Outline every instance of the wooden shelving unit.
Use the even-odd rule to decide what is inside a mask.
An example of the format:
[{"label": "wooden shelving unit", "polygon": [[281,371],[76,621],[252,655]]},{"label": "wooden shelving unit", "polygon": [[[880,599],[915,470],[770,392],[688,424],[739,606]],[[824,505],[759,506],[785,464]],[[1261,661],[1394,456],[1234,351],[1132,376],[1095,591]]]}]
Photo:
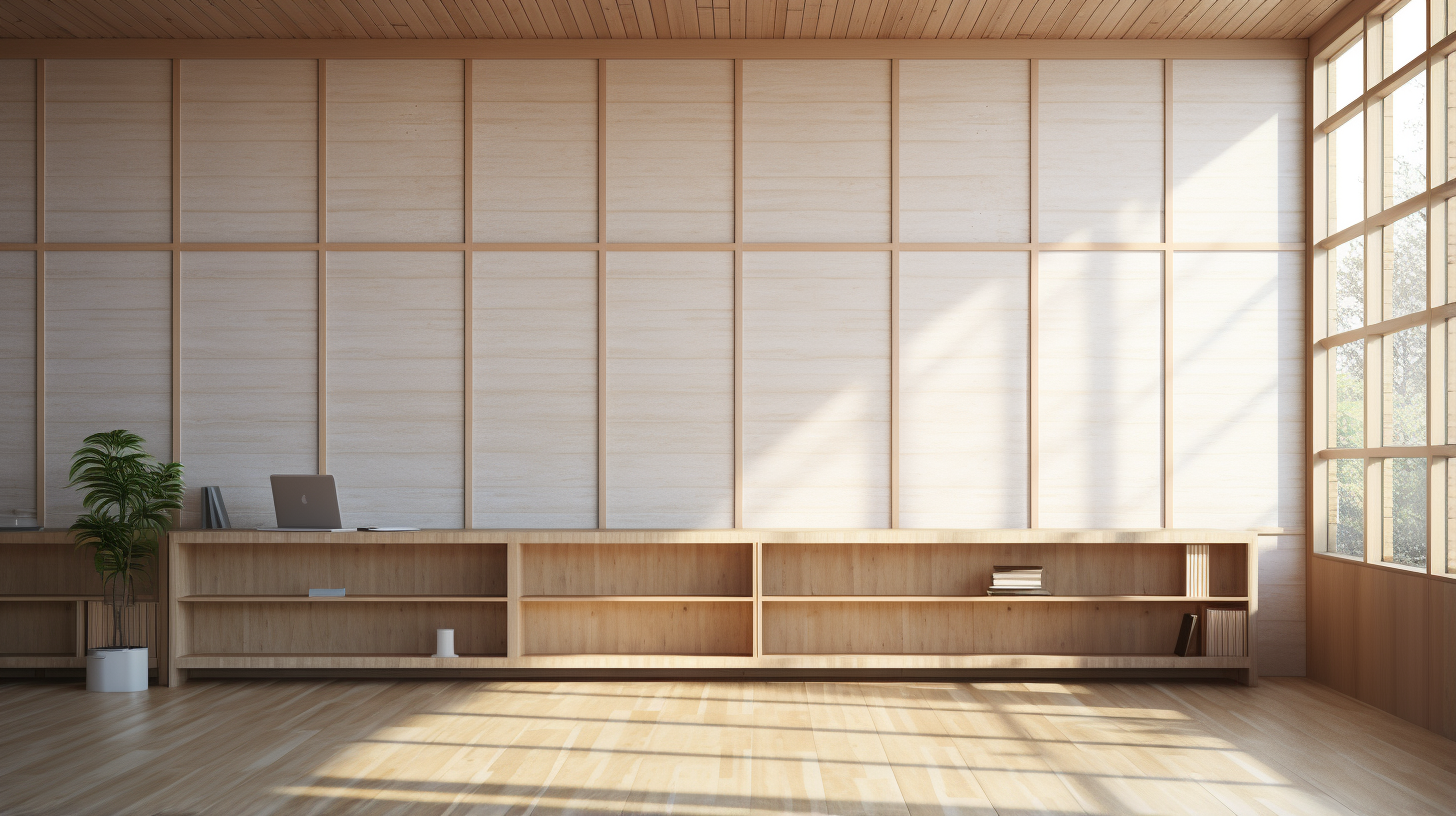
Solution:
[{"label": "wooden shelving unit", "polygon": [[[510,671],[514,676],[583,670],[722,671],[730,672],[901,671],[1193,672],[1256,681],[1255,656],[1172,656],[1181,615],[1215,606],[1249,610],[1249,643],[1255,642],[1257,547],[1252,533],[1201,530],[918,530],[512,531],[478,530],[331,534],[184,531],[171,534],[174,683],[191,671]],[[1051,596],[987,597],[994,564],[1042,564]],[[458,658],[432,658],[434,628],[455,628]],[[308,598],[309,587],[345,587],[343,598]]]},{"label": "wooden shelving unit", "polygon": [[[0,670],[84,669],[87,646],[105,645],[106,627],[95,623],[99,618],[102,586],[88,553],[77,549],[69,532],[30,532],[12,533],[0,531],[0,555],[7,566],[0,573],[0,644]],[[138,586],[139,606],[145,607],[137,618],[147,624],[129,633],[135,643],[152,647],[149,665],[164,673],[166,654],[157,647],[166,623],[153,584]],[[153,578],[165,577],[166,563],[165,556],[153,568]]]}]

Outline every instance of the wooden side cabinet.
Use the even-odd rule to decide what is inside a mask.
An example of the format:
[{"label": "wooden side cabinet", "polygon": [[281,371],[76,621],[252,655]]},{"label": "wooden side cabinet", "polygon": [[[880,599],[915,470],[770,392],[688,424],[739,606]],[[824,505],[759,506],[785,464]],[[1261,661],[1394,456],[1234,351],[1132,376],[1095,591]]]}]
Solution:
[{"label": "wooden side cabinet", "polygon": [[[170,535],[170,683],[184,682],[189,672],[330,671],[409,673],[455,672],[544,677],[595,670],[745,674],[826,671],[925,672],[1198,673],[1256,683],[1257,543],[1252,532],[1156,530],[958,530],[442,531],[319,534],[181,530]],[[1210,607],[1245,611],[1244,654],[1173,656],[1183,614],[1206,616]],[[997,564],[1041,564],[1051,596],[988,597],[991,570]],[[436,628],[454,628],[458,658],[432,658]],[[343,598],[309,598],[310,588],[344,588]]]}]

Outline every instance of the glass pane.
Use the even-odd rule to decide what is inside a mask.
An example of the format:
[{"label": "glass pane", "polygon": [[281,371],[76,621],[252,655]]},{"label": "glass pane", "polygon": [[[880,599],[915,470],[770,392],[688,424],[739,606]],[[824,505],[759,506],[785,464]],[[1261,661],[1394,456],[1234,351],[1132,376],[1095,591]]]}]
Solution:
[{"label": "glass pane", "polygon": [[1333,351],[1334,367],[1334,392],[1331,448],[1364,448],[1364,369],[1365,341],[1357,341],[1336,347]]},{"label": "glass pane", "polygon": [[1400,87],[1388,98],[1391,112],[1390,132],[1391,144],[1391,203],[1400,202],[1426,190],[1426,74],[1423,72]]},{"label": "glass pane", "polygon": [[1427,497],[1426,492],[1428,468],[1426,458],[1398,458],[1385,460],[1383,464],[1385,490],[1390,497],[1384,521],[1385,551],[1384,560],[1410,566],[1425,567],[1427,559],[1426,542]]},{"label": "glass pane", "polygon": [[1427,290],[1426,267],[1427,252],[1426,233],[1426,211],[1423,209],[1402,219],[1386,229],[1386,254],[1385,261],[1388,285],[1385,314],[1387,319],[1398,317],[1425,309]]},{"label": "glass pane", "polygon": [[1388,43],[1391,56],[1387,63],[1387,73],[1405,65],[1422,53],[1426,48],[1425,25],[1425,2],[1421,0],[1412,0],[1392,14],[1387,15]]},{"label": "glass pane", "polygon": [[1329,63],[1329,85],[1332,95],[1331,106],[1328,114],[1335,113],[1358,97],[1364,88],[1363,71],[1363,38],[1360,38]]},{"label": "glass pane", "polygon": [[1337,231],[1360,221],[1364,216],[1364,125],[1362,116],[1357,116],[1328,135],[1330,164],[1329,170],[1330,206],[1335,221],[1331,231]]},{"label": "glass pane", "polygon": [[1390,379],[1387,388],[1390,395],[1390,411],[1385,424],[1385,444],[1395,446],[1422,446],[1427,444],[1426,430],[1427,392],[1426,365],[1427,338],[1425,326],[1420,326],[1389,335],[1385,338],[1389,345]]},{"label": "glass pane", "polygon": [[1340,459],[1331,461],[1332,490],[1335,494],[1331,503],[1330,541],[1334,553],[1364,558],[1364,459]]},{"label": "glass pane", "polygon": [[1364,240],[1363,235],[1338,247],[1333,251],[1333,275],[1330,334],[1359,328],[1365,324],[1365,275]]}]

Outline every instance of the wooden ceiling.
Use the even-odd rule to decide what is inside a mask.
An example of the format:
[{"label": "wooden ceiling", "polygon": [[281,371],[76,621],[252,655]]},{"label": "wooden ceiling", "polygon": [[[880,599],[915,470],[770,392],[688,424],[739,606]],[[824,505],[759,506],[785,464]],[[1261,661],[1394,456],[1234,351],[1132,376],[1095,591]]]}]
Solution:
[{"label": "wooden ceiling", "polygon": [[494,39],[652,38],[871,39],[1201,39],[1304,38],[1316,31],[1346,0],[0,0],[0,38],[43,38]]}]

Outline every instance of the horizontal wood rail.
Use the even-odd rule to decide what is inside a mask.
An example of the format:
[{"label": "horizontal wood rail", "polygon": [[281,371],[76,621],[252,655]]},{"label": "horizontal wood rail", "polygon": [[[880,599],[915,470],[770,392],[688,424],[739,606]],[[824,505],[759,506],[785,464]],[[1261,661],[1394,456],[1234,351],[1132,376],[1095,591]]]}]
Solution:
[{"label": "horizontal wood rail", "polygon": [[[1389,95],[1411,78],[1427,68],[1427,54],[1423,53],[1371,87],[1316,127],[1317,131],[1326,133],[1330,132],[1351,119],[1364,108],[1367,102],[1376,99],[1382,99]],[[1432,49],[1429,55],[1431,60],[1438,59],[1456,50],[1456,32],[1439,41]]]},{"label": "horizontal wood rail", "polygon": [[1328,460],[1341,459],[1356,459],[1377,458],[1375,459],[1446,457],[1456,456],[1456,445],[1432,445],[1430,446],[1396,446],[1365,448],[1329,448],[1321,450],[1315,455],[1319,458]]},{"label": "horizontal wood rail", "polygon": [[1438,202],[1456,195],[1456,179],[1452,179],[1380,212],[1335,233],[1317,242],[1315,246],[1321,249],[1332,249],[1346,242],[1365,235],[1377,228],[1391,225],[1411,214],[1426,207],[1430,202]]},{"label": "horizontal wood rail", "polygon": [[1317,345],[1326,349],[1330,349],[1369,337],[1389,335],[1403,330],[1445,319],[1456,317],[1456,303],[1439,306],[1335,334],[1317,341]]},{"label": "horizontal wood rail", "polygon": [[172,251],[180,247],[181,252],[463,252],[566,252],[570,251],[665,252],[759,251],[764,252],[949,251],[1107,251],[1304,251],[1304,243],[1282,242],[1047,242],[1034,244],[1026,242],[855,242],[693,242],[689,243],[583,242],[533,243],[499,242],[411,242],[389,243],[329,242],[186,243],[0,243],[0,251],[106,251]]}]

